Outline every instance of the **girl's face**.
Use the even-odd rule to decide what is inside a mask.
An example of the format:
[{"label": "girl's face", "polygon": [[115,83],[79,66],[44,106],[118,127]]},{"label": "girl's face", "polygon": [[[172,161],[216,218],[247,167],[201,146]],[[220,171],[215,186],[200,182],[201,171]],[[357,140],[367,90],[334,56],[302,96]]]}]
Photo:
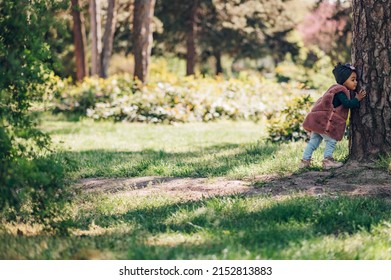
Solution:
[{"label": "girl's face", "polygon": [[352,72],[348,79],[345,81],[343,85],[348,88],[348,89],[353,91],[354,90],[355,90],[357,86],[357,82],[356,78],[357,76],[355,72]]}]

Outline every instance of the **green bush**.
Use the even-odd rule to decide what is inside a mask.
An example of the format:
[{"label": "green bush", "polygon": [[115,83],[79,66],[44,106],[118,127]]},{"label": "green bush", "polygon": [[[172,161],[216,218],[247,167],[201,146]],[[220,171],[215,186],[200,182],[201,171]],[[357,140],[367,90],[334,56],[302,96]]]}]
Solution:
[{"label": "green bush", "polygon": [[[62,193],[65,189],[64,177],[60,167],[51,161],[47,161],[42,158],[42,154],[48,149],[49,137],[37,129],[35,124],[30,114],[31,104],[42,100],[43,95],[49,90],[50,85],[48,81],[51,75],[50,66],[51,55],[49,45],[44,41],[48,31],[55,21],[53,14],[62,9],[62,4],[68,4],[64,1],[49,0],[45,1],[32,1],[16,0],[14,1],[2,1],[0,7],[0,71],[0,209],[5,220],[15,220],[24,216],[29,219],[41,222],[48,226],[54,226],[56,214],[63,210],[65,203]],[[24,215],[25,209],[30,215]]]},{"label": "green bush", "polygon": [[297,97],[293,99],[290,103],[288,103],[286,108],[281,111],[278,111],[273,114],[268,121],[268,140],[272,142],[276,142],[297,141],[308,138],[308,133],[303,129],[302,124],[307,113],[309,112],[312,105],[312,99],[310,95],[305,96]]},{"label": "green bush", "polygon": [[68,218],[66,209],[70,199],[71,193],[64,179],[65,175],[63,164],[60,160],[43,156],[32,159],[22,158],[16,159],[8,163],[7,170],[2,179],[2,186],[0,189],[0,202],[3,221],[16,221],[26,223],[32,223],[36,222],[43,225],[45,229],[58,232],[64,235],[67,231],[66,222]]},{"label": "green bush", "polygon": [[106,80],[89,78],[79,85],[63,84],[59,91],[60,93],[55,100],[56,111],[70,112],[77,113],[81,112],[87,116],[96,120],[107,119],[118,121],[158,123],[191,122],[205,122],[222,119],[239,120],[239,119],[259,121],[264,119],[275,110],[282,110],[286,101],[307,91],[299,83],[280,84],[254,76],[240,76],[239,78],[226,80],[219,77],[185,77],[181,79],[175,79],[169,75],[165,75],[168,80],[149,84],[136,90],[136,86],[129,75],[115,75]]},{"label": "green bush", "polygon": [[103,103],[122,98],[124,96],[131,96],[136,89],[138,87],[130,75],[125,74],[123,75],[114,75],[106,79],[90,77],[86,77],[84,81],[75,85],[73,85],[71,80],[62,80],[57,77],[53,77],[54,85],[52,91],[46,99],[55,100],[54,104],[52,104],[54,112],[74,113],[79,114],[86,115],[88,108],[94,108],[97,103]]}]

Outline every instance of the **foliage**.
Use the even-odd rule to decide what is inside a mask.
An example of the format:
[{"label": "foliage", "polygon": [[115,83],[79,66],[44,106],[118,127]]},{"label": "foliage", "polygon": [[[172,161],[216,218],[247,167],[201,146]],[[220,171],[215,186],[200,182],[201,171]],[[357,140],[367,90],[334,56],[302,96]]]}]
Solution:
[{"label": "foliage", "polygon": [[[18,212],[28,200],[31,204],[37,217],[44,219],[54,216],[54,212],[47,212],[48,205],[43,208],[44,200],[56,199],[50,196],[60,187],[65,187],[60,183],[61,175],[57,178],[42,176],[38,174],[47,174],[52,168],[51,164],[45,164],[38,158],[40,151],[49,145],[49,137],[36,128],[33,118],[28,114],[32,102],[41,100],[50,85],[47,82],[50,76],[48,65],[51,54],[48,46],[44,41],[47,31],[53,22],[53,18],[50,12],[56,9],[61,1],[19,1],[2,1],[0,7],[0,69],[0,205],[1,210],[8,207]],[[28,172],[22,176],[23,171]]]},{"label": "foliage", "polygon": [[272,142],[276,142],[295,141],[304,140],[308,138],[308,133],[303,129],[302,124],[306,115],[309,111],[312,104],[312,99],[310,95],[299,97],[288,103],[286,108],[279,112],[277,112],[268,120],[269,124],[268,130],[269,134],[268,140]]},{"label": "foliage", "polygon": [[64,111],[82,113],[94,119],[111,119],[117,121],[160,123],[207,121],[222,119],[236,120],[241,119],[249,119],[257,121],[262,119],[274,110],[282,109],[286,101],[302,92],[306,91],[301,84],[277,84],[267,80],[248,76],[244,73],[236,79],[223,80],[219,77],[214,78],[188,77],[180,79],[174,75],[161,73],[159,77],[168,82],[158,82],[136,90],[136,87],[130,76],[124,75],[113,76],[107,80],[88,78],[82,84],[75,86],[65,84],[60,90],[56,111]]},{"label": "foliage", "polygon": [[72,26],[69,21],[71,17],[71,13],[67,10],[70,5],[70,1],[64,0],[57,0],[55,1],[51,0],[53,4],[47,6],[46,13],[52,15],[52,19],[50,21],[50,25],[47,29],[45,35],[45,41],[49,48],[51,54],[48,60],[50,64],[50,69],[57,75],[64,78],[72,76],[75,77],[75,64],[73,44],[73,39]]},{"label": "foliage", "polygon": [[[217,50],[213,49],[217,46],[219,51],[232,54],[235,58],[242,57],[247,57],[258,58],[263,56],[267,53],[271,53],[277,55],[284,52],[280,46],[284,45],[288,45],[294,49],[294,46],[284,39],[285,31],[289,30],[293,27],[295,23],[285,4],[280,0],[271,2],[263,0],[261,1],[225,1],[217,0],[212,2],[211,8],[206,4],[203,13],[200,17],[201,33],[200,31],[201,42],[204,46],[204,51],[212,53]],[[285,44],[272,45],[273,39]],[[211,15],[209,11],[213,11]]]},{"label": "foliage", "polygon": [[[297,46],[286,40],[286,33],[294,27],[297,22],[290,10],[291,6],[283,1],[241,1],[199,0],[197,4],[197,14],[196,19],[197,27],[197,51],[199,55],[198,60],[201,64],[205,64],[209,57],[219,56],[227,54],[235,60],[242,58],[259,58],[271,54],[277,61],[282,59],[287,52],[297,52]],[[156,16],[162,23],[164,30],[155,36],[156,43],[154,52],[160,54],[169,52],[184,58],[186,54],[186,38],[188,30],[188,18],[195,1],[156,1]]]},{"label": "foliage", "polygon": [[48,98],[48,99],[55,100],[54,109],[55,112],[68,112],[85,115],[88,109],[94,108],[97,103],[102,103],[116,98],[120,98],[124,96],[131,96],[136,88],[136,85],[131,76],[126,74],[124,75],[114,75],[106,79],[94,77],[86,77],[84,81],[75,85],[72,84],[72,80],[68,79],[66,80],[62,80],[57,77],[53,90]]},{"label": "foliage", "polygon": [[311,13],[307,14],[303,21],[297,28],[304,40],[305,46],[311,46],[316,45],[328,55],[332,58],[334,64],[340,61],[345,61],[349,62],[351,58],[351,52],[350,54],[352,32],[351,5],[348,1],[333,1],[333,3],[327,0],[322,0],[319,4]]},{"label": "foliage", "polygon": [[[196,38],[197,44],[197,61],[199,65],[198,70],[208,69],[208,62],[215,61],[217,57],[226,57],[231,61],[237,62],[246,59],[258,60],[265,57],[272,58],[274,64],[282,62],[288,53],[295,59],[303,46],[288,38],[291,30],[296,30],[299,23],[308,11],[313,1],[290,0],[267,1],[222,1],[218,0],[176,1],[156,1],[155,16],[153,20],[154,42],[152,53],[157,56],[173,55],[183,59],[186,55],[186,38],[188,30],[188,20],[192,5],[196,2],[198,3],[197,32]],[[56,20],[50,27],[45,35],[46,41],[53,51],[51,59],[54,64],[53,68],[56,74],[63,78],[75,75],[74,70],[73,45],[71,33],[72,19],[69,13],[62,12],[53,15]],[[117,0],[118,7],[117,22],[114,43],[114,55],[127,55],[131,53],[132,47],[132,29],[133,1]],[[346,25],[339,35],[337,43],[331,46],[332,52],[327,49],[326,53],[334,57],[339,53],[345,53],[345,48],[350,46],[342,43],[350,38],[347,33],[351,22],[346,19],[349,11],[344,5],[337,4],[331,19],[327,21],[346,22]],[[88,19],[88,1],[82,1],[81,13]],[[106,19],[107,1],[102,1],[102,16],[103,24]],[[314,21],[303,26],[308,28],[322,23],[328,19],[322,16],[322,21]],[[132,64],[128,64],[122,61],[121,69],[125,69],[130,74],[133,70]],[[223,73],[230,73],[227,65],[223,65]],[[90,31],[90,24],[86,21],[87,36]],[[322,36],[322,32],[312,34],[317,38]],[[211,72],[215,73],[218,67],[212,66]],[[64,3],[69,6],[69,1],[58,1]],[[307,39],[305,47],[310,46]]]},{"label": "foliage", "polygon": [[[71,192],[64,185],[65,170],[64,165],[72,166],[70,161],[41,156],[31,160],[23,157],[13,161],[9,167],[5,176],[2,180],[3,185],[1,191],[3,210],[2,208],[3,221],[15,221],[27,223],[37,222],[45,226],[47,230],[54,231],[60,234],[67,234],[66,221],[69,217],[66,211]],[[6,203],[4,208],[4,200]]]},{"label": "foliage", "polygon": [[315,89],[326,90],[331,84],[335,83],[332,73],[333,65],[329,56],[317,46],[310,46],[306,47],[299,36],[298,32],[291,32],[288,39],[298,45],[300,50],[296,56],[294,57],[288,54],[283,61],[279,63],[275,69],[275,74],[278,82],[296,81],[302,83],[307,87]]}]

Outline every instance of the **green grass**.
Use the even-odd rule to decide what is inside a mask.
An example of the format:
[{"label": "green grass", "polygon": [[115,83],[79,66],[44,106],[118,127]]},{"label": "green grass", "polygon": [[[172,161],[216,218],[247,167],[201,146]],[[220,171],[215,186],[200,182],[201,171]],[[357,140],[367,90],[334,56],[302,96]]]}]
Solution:
[{"label": "green grass", "polygon": [[[391,259],[391,206],[388,200],[368,197],[325,196],[317,197],[298,196],[292,195],[277,199],[269,196],[249,196],[239,195],[208,198],[194,201],[159,195],[145,197],[125,196],[118,194],[78,193],[70,206],[71,218],[68,222],[72,233],[66,237],[42,233],[38,225],[4,224],[0,227],[0,259],[211,259]],[[54,156],[72,159],[76,166],[68,169],[68,176],[72,179],[91,177],[129,177],[153,175],[187,177],[212,177],[242,178],[265,174],[283,174],[296,171],[305,143],[269,144],[262,140],[265,136],[264,125],[247,122],[223,122],[203,124],[180,124],[175,126],[97,122],[86,120],[75,122],[49,117],[40,126],[51,134],[59,152]],[[345,159],[347,151],[347,142],[339,143],[335,154],[337,159]],[[315,154],[315,160],[318,164],[322,156],[322,149]],[[18,229],[25,234],[17,234]],[[263,187],[262,182],[257,187]]]},{"label": "green grass", "polygon": [[24,237],[5,234],[0,235],[0,258],[55,259],[76,259],[93,258],[116,259],[391,259],[390,244],[389,237],[391,233],[391,206],[384,201],[376,199],[339,197],[335,198],[293,197],[278,201],[265,197],[230,196],[193,201],[182,202],[160,196],[147,198],[94,196],[78,199],[75,203],[78,209],[75,213],[73,234],[69,237],[39,236]]},{"label": "green grass", "polygon": [[[58,145],[57,150],[62,151],[58,156],[62,158],[67,158],[76,163],[76,167],[69,175],[72,179],[99,177],[173,176],[178,177],[225,177],[233,179],[241,179],[263,174],[282,174],[296,171],[301,158],[305,143],[274,144],[265,142],[266,133],[264,124],[248,122],[233,122],[199,123],[171,125],[156,125],[102,122],[95,123],[90,120],[84,120],[80,122],[70,122],[51,119],[42,125],[43,129],[51,134],[54,142]],[[342,141],[336,148],[335,157],[341,161],[347,156],[347,141]],[[322,148],[315,153],[315,168],[320,166]]]}]

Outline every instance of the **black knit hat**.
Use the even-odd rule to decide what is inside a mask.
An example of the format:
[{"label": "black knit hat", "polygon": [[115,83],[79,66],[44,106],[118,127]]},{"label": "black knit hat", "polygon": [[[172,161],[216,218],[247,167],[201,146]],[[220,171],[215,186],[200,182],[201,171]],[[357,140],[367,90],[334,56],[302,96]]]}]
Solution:
[{"label": "black knit hat", "polygon": [[355,67],[349,64],[344,64],[338,63],[334,68],[332,72],[335,77],[337,83],[341,85],[348,79],[352,72],[356,72]]}]

